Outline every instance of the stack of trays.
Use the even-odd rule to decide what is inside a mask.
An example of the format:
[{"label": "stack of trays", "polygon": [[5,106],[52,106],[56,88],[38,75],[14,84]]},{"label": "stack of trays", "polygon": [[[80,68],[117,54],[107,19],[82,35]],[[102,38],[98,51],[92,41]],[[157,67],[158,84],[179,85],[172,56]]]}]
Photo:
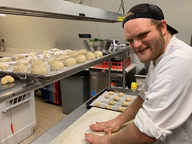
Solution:
[{"label": "stack of trays", "polygon": [[121,92],[113,91],[106,91],[100,95],[97,99],[90,104],[92,106],[108,109],[116,111],[121,111],[121,112],[126,110],[129,105],[138,97],[134,95],[129,95]]}]

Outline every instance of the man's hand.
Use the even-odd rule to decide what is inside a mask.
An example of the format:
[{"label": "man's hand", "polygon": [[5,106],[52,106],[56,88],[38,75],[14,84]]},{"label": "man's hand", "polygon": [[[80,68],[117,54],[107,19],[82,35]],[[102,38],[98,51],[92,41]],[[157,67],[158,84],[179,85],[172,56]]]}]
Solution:
[{"label": "man's hand", "polygon": [[85,135],[85,139],[91,144],[111,144],[109,140],[109,138],[111,134],[108,134],[104,136],[100,136],[89,133],[86,133]]},{"label": "man's hand", "polygon": [[94,124],[90,125],[90,128],[92,131],[103,132],[103,131],[108,134],[109,133],[115,132],[121,129],[120,128],[121,125],[117,119],[113,119],[108,121],[102,122],[97,122]]}]

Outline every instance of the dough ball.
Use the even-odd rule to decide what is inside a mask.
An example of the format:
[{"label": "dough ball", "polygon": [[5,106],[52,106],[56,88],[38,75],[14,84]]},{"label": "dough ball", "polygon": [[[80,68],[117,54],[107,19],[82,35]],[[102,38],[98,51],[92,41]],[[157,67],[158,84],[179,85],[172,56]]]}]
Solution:
[{"label": "dough ball", "polygon": [[78,54],[81,55],[82,54],[86,54],[87,52],[87,50],[85,49],[80,49],[79,51],[78,49]]},{"label": "dough ball", "polygon": [[116,102],[112,100],[110,101],[109,102],[110,105],[114,105],[115,103]]},{"label": "dough ball", "polygon": [[64,63],[65,66],[72,66],[76,64],[77,63],[75,58],[69,58],[65,60]]},{"label": "dough ball", "polygon": [[48,74],[48,68],[46,64],[41,60],[35,60],[32,62],[32,66],[31,73],[34,74],[44,75]]},{"label": "dough ball", "polygon": [[120,97],[124,96],[124,93],[121,92],[117,95]]},{"label": "dough ball", "polygon": [[0,71],[7,71],[9,67],[9,65],[2,63],[0,63]]},{"label": "dough ball", "polygon": [[128,97],[127,96],[125,100],[129,102],[131,101],[131,98]]},{"label": "dough ball", "polygon": [[112,105],[106,105],[105,108],[108,109],[112,109]]},{"label": "dough ball", "polygon": [[16,61],[22,59],[26,58],[28,56],[25,54],[18,54],[14,56],[14,58]]},{"label": "dough ball", "polygon": [[0,58],[0,62],[8,62],[12,61],[12,58],[10,57],[2,57],[4,58]]},{"label": "dough ball", "polygon": [[121,105],[118,109],[118,110],[123,112],[124,111],[128,108],[124,107],[121,107]]},{"label": "dough ball", "polygon": [[92,52],[88,52],[86,55],[87,59],[90,60],[94,59],[95,57],[94,53]]},{"label": "dough ball", "polygon": [[62,70],[64,67],[64,65],[62,61],[55,60],[51,60],[50,62],[49,60],[50,67],[51,65],[51,70],[53,71]]},{"label": "dough ball", "polygon": [[12,76],[8,75],[7,75],[2,78],[1,79],[1,84],[4,85],[9,83],[13,83],[15,80]]},{"label": "dough ball", "polygon": [[111,95],[107,94],[103,96],[105,97],[104,98],[108,99],[108,97],[109,99]]},{"label": "dough ball", "polygon": [[119,101],[120,99],[120,97],[119,96],[115,96],[113,99],[116,101]]},{"label": "dough ball", "polygon": [[114,95],[114,92],[113,91],[109,91],[108,94],[110,95]]},{"label": "dough ball", "polygon": [[77,64],[78,63],[84,63],[86,60],[86,56],[84,55],[80,55],[76,57]]},{"label": "dough ball", "polygon": [[94,53],[96,58],[102,57],[103,55],[104,54],[100,51],[95,51]]},{"label": "dough ball", "polygon": [[101,106],[101,103],[100,102],[96,102],[94,105],[94,106],[99,107]]},{"label": "dough ball", "polygon": [[128,107],[126,106],[128,106],[128,102],[124,101],[122,104],[122,106]]},{"label": "dough ball", "polygon": [[17,64],[13,66],[13,72],[20,73],[28,73],[29,72],[28,65],[27,64],[17,63]]}]

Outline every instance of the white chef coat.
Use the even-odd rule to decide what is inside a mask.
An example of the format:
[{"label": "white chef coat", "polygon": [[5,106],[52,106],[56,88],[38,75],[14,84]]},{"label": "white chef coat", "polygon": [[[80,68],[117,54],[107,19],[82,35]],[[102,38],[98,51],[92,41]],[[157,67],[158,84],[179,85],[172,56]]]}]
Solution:
[{"label": "white chef coat", "polygon": [[192,137],[192,73],[192,47],[186,44],[182,41],[173,36],[170,41],[163,55],[160,56],[155,63],[155,67],[151,62],[150,70],[146,79],[146,90],[144,93],[144,102],[141,109],[138,112],[134,120],[136,127],[142,132],[149,136],[157,139],[157,143],[156,141],[155,144],[192,144],[191,135]]}]

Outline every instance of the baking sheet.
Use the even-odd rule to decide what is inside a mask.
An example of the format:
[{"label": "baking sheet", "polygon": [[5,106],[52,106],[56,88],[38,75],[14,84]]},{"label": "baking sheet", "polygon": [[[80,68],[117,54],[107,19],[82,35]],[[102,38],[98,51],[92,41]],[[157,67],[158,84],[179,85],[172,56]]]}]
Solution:
[{"label": "baking sheet", "polygon": [[[93,133],[89,128],[89,124],[90,125],[96,122],[100,121],[104,121],[109,120],[115,117],[120,113],[118,112],[116,112],[99,108],[93,107],[70,126],[65,130],[49,144],[87,144],[86,140],[85,139],[84,134],[88,132],[92,132]],[[99,135],[103,135],[105,133],[101,132],[93,132],[96,133]]]},{"label": "baking sheet", "polygon": [[[115,111],[119,111],[121,112],[126,110],[127,108],[137,97],[136,95],[132,95],[124,93],[117,91],[106,91],[108,90],[104,91],[99,97],[98,95],[98,98],[93,101],[90,105],[91,106],[107,109],[113,110]],[[110,102],[114,102],[113,104]]]}]

